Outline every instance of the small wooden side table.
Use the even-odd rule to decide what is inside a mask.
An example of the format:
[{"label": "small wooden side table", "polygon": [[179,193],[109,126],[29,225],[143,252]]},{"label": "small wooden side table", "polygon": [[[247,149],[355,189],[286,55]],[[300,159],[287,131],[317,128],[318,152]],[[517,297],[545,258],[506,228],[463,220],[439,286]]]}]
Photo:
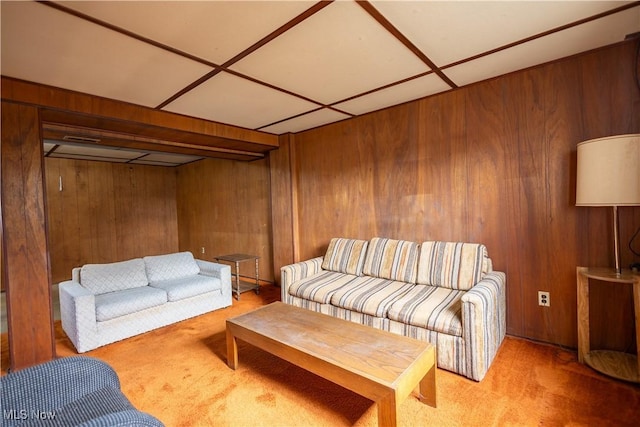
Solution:
[{"label": "small wooden side table", "polygon": [[[237,253],[235,254],[222,255],[214,258],[217,262],[222,261],[233,263],[235,267],[234,277],[235,286],[231,288],[237,300],[240,300],[240,294],[251,290],[255,290],[256,294],[259,294],[260,287],[259,282],[259,256]],[[255,284],[244,280],[241,281],[239,271],[241,262],[251,261],[255,260]]]},{"label": "small wooden side table", "polygon": [[[628,270],[619,275],[615,273],[615,269],[577,267],[578,330],[578,356],[579,362],[587,364],[597,371],[616,378],[632,382],[640,383],[640,275],[632,273]],[[593,279],[618,284],[631,284],[633,288],[633,294],[635,319],[636,341],[638,355],[615,351],[601,350],[590,350],[589,315],[589,279]]]}]

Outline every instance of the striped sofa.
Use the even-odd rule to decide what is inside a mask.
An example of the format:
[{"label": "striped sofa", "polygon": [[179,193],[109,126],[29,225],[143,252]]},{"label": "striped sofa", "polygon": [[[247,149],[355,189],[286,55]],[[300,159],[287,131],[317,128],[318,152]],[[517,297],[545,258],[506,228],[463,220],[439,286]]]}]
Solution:
[{"label": "striped sofa", "polygon": [[438,366],[477,381],[484,377],[504,338],[506,329],[505,274],[492,269],[492,263],[483,244],[429,241],[420,243],[376,237],[369,241],[341,238],[332,238],[324,256],[281,267],[281,299],[286,303],[395,333],[427,341],[436,345]]}]

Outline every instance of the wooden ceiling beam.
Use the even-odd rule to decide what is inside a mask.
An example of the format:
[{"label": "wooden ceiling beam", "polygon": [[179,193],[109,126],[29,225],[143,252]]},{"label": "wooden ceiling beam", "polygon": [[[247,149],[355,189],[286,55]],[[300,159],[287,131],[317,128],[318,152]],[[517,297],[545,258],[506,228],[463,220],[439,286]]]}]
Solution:
[{"label": "wooden ceiling beam", "polygon": [[178,148],[182,145],[197,146],[227,150],[264,154],[279,147],[277,135],[223,124],[153,109],[128,103],[2,76],[1,81],[2,100],[17,103],[41,107],[42,120],[49,123],[88,128],[134,136],[145,137],[163,141],[165,146],[157,146],[158,151],[166,151],[166,146],[172,145]]}]

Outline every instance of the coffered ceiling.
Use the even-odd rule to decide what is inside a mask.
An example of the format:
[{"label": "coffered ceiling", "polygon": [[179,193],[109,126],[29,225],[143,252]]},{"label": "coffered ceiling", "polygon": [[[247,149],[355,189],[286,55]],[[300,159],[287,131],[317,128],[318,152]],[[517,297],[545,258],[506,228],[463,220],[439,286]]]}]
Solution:
[{"label": "coffered ceiling", "polygon": [[618,1],[372,1],[163,1],[1,2],[1,75],[123,101],[156,109],[275,134],[297,132],[441,92],[620,41],[631,34],[640,32],[640,2]]}]

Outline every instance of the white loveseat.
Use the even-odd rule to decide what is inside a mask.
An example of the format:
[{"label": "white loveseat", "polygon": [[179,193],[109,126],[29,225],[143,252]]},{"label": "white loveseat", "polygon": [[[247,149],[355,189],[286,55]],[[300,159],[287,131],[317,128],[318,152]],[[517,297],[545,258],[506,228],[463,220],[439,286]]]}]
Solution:
[{"label": "white loveseat", "polygon": [[504,338],[506,329],[505,273],[494,271],[485,246],[481,244],[453,242],[426,242],[420,243],[382,238],[374,238],[370,241],[336,238],[330,242],[325,255],[281,268],[281,298],[283,302],[380,329],[430,342],[436,345],[437,367],[452,371],[477,381],[484,377]]},{"label": "white loveseat", "polygon": [[195,259],[190,251],[163,255],[153,256],[106,264],[88,264],[72,270],[72,280],[60,283],[59,290],[62,328],[80,353],[142,333],[211,311],[232,305],[230,266]]}]

